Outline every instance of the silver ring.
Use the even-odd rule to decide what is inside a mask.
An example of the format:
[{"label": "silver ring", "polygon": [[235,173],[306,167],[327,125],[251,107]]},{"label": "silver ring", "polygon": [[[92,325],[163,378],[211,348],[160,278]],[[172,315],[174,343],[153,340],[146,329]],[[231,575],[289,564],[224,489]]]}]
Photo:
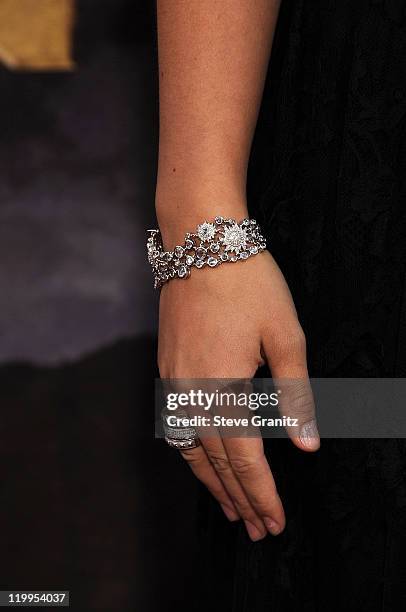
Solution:
[{"label": "silver ring", "polygon": [[176,449],[181,451],[186,450],[193,449],[199,447],[201,443],[198,437],[191,438],[187,439],[176,439],[165,437],[165,440],[169,446]]},{"label": "silver ring", "polygon": [[165,436],[171,439],[192,439],[198,436],[195,428],[191,427],[183,428],[177,428],[166,425],[164,421],[164,428]]},{"label": "silver ring", "polygon": [[[169,446],[178,450],[186,450],[198,447],[201,444],[195,428],[187,425],[183,426],[177,426],[177,427],[169,425],[167,421],[169,414],[163,411],[162,415],[165,440]],[[187,418],[188,416],[187,412],[181,409],[177,415],[179,418],[183,417]]]}]

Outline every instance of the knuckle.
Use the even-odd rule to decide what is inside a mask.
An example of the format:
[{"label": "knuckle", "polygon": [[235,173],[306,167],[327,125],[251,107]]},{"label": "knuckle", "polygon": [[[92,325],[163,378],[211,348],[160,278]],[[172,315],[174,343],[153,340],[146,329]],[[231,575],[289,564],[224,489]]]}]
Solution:
[{"label": "knuckle", "polygon": [[292,413],[302,422],[307,420],[313,417],[315,410],[313,400],[311,394],[306,390],[299,395],[297,395],[292,398],[291,407]]},{"label": "knuckle", "polygon": [[289,358],[298,356],[301,357],[305,356],[306,352],[306,338],[303,330],[299,324],[298,324],[293,327],[285,329],[283,333],[278,339],[277,348],[280,355]]},{"label": "knuckle", "polygon": [[231,466],[234,472],[237,476],[242,477],[251,475],[256,466],[256,461],[252,459],[240,457],[236,457],[231,460]]},{"label": "knuckle", "polygon": [[231,469],[230,462],[226,454],[213,453],[209,453],[209,458],[214,468],[217,472],[221,474],[228,473]]},{"label": "knuckle", "polygon": [[200,453],[195,453],[196,449],[186,449],[181,451],[181,453],[182,457],[191,465],[195,465],[193,466],[200,465],[202,461],[202,459]]}]

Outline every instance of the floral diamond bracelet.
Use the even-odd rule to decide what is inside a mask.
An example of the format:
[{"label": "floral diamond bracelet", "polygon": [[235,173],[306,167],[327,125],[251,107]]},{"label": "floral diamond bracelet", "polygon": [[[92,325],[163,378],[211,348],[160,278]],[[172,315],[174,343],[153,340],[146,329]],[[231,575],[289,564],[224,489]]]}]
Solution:
[{"label": "floral diamond bracelet", "polygon": [[173,251],[164,251],[160,231],[156,229],[149,230],[149,237],[147,241],[148,260],[152,268],[155,280],[154,287],[159,289],[168,281],[174,278],[188,279],[192,267],[201,268],[207,266],[213,268],[227,262],[235,262],[246,259],[261,252],[266,249],[266,241],[255,219],[244,219],[239,223],[233,219],[227,219],[217,216],[212,223],[205,221],[197,227],[196,233],[186,233],[184,245],[176,245]]}]

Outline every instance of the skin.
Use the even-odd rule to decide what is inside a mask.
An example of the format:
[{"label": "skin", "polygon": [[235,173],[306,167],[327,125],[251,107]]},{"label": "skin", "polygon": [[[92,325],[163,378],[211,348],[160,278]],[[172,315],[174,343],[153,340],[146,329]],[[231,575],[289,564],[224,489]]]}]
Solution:
[{"label": "skin", "polygon": [[[240,220],[248,215],[246,199],[246,178],[248,159],[259,108],[279,7],[276,0],[157,0],[160,102],[160,136],[156,202],[156,212],[166,249],[183,243],[185,232],[194,230],[199,223],[219,215]],[[217,269],[194,270],[188,280],[173,280],[162,287],[160,301],[158,364],[162,378],[252,378],[259,366],[267,361],[274,377],[307,379],[306,343],[289,290],[282,274],[270,253],[266,251],[244,262],[224,265]],[[284,510],[260,438],[224,439],[220,437],[202,439],[202,446],[181,453],[195,474],[207,487],[219,502],[229,520],[244,520],[249,537],[254,541],[265,537],[268,532],[277,536],[285,526]],[[312,432],[312,436],[291,435],[294,444],[305,451],[315,451],[319,446],[310,387],[297,394],[301,397],[300,423]]]}]

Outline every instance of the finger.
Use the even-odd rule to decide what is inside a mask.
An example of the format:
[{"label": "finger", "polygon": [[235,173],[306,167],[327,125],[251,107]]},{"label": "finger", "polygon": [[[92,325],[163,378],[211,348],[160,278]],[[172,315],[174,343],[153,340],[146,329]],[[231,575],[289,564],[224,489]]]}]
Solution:
[{"label": "finger", "polygon": [[279,404],[282,414],[298,421],[295,427],[287,428],[288,433],[295,445],[305,451],[316,451],[320,445],[320,439],[317,427],[313,395],[308,375],[306,355],[306,343],[304,334],[298,322],[294,320],[290,325],[286,325],[282,328],[284,332],[277,335],[270,333],[263,336],[263,347],[275,384],[280,391],[279,398]]},{"label": "finger", "polygon": [[269,532],[276,536],[285,528],[285,516],[281,500],[278,494],[273,476],[263,451],[263,445],[262,438],[224,438],[224,444],[232,470],[242,487],[251,505],[263,521]]},{"label": "finger", "polygon": [[261,518],[256,512],[249,500],[241,484],[234,473],[222,440],[219,435],[218,437],[212,437],[201,439],[209,460],[225,488],[239,514],[244,521],[248,534],[253,541],[257,541],[265,537],[267,530]]},{"label": "finger", "polygon": [[240,517],[231,498],[227,493],[221,481],[210,462],[203,447],[200,446],[193,449],[189,449],[181,451],[181,455],[187,462],[195,475],[207,488],[221,506],[227,518],[231,521],[238,521]]}]

